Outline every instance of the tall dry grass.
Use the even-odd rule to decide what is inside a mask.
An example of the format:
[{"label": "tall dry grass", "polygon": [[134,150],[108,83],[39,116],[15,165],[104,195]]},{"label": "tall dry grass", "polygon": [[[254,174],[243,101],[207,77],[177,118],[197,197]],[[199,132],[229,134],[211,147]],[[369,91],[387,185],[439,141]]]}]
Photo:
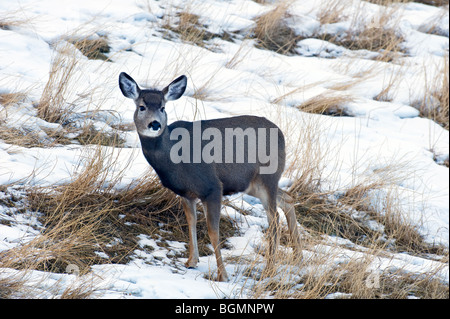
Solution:
[{"label": "tall dry grass", "polygon": [[107,37],[90,38],[90,37],[73,37],[68,39],[69,42],[73,44],[79,50],[89,59],[96,60],[109,61],[109,57],[106,54],[110,52],[110,48]]},{"label": "tall dry grass", "polygon": [[109,59],[105,54],[109,52],[110,48],[106,37],[78,36],[76,29],[73,33],[64,37],[53,45],[55,52],[51,62],[48,79],[44,88],[40,99],[36,105],[38,116],[48,122],[55,123],[65,124],[69,117],[77,106],[77,104],[82,102],[87,97],[93,94],[97,88],[93,88],[90,92],[75,92],[74,84],[80,76],[80,72],[82,59],[80,59],[79,52],[89,59],[97,59],[108,63]]},{"label": "tall dry grass", "polygon": [[164,36],[170,39],[175,38],[179,39],[184,42],[213,51],[216,51],[216,45],[209,40],[216,38],[218,38],[229,41],[232,37],[228,32],[224,31],[220,33],[214,33],[207,30],[207,26],[202,21],[202,17],[193,12],[192,5],[190,2],[181,10],[173,13],[173,7],[166,8],[166,13],[163,19],[161,26],[164,33]]},{"label": "tall dry grass", "polygon": [[[119,193],[111,191],[121,178],[121,173],[111,176],[116,158],[106,154],[104,148],[98,146],[85,161],[84,168],[74,177],[73,181],[65,185],[54,187],[35,187],[27,190],[26,202],[28,210],[37,214],[41,227],[40,234],[32,239],[13,248],[0,253],[0,267],[17,269],[22,277],[34,270],[58,273],[67,273],[70,265],[77,268],[82,279],[77,281],[77,285],[68,287],[60,294],[60,298],[88,298],[99,288],[98,282],[92,281],[90,276],[84,277],[89,273],[91,264],[108,263],[126,263],[138,245],[138,234],[151,233],[156,228],[131,226],[127,225],[129,221],[122,216],[137,210],[145,211],[149,214],[166,210],[175,205],[175,198],[162,188],[154,176],[144,176],[131,187]],[[12,297],[22,291],[26,295],[27,290],[35,294],[35,288],[21,281],[13,278],[7,281],[2,280],[1,285]]]},{"label": "tall dry grass", "polygon": [[0,139],[4,141],[5,143],[19,145],[26,147],[34,147],[43,145],[42,137],[36,132],[31,132],[24,128],[11,127],[10,113],[14,111],[15,108],[20,108],[25,103],[27,103],[27,94],[24,92],[10,92],[6,93],[0,93]]},{"label": "tall dry grass", "polygon": [[61,46],[53,58],[48,80],[45,86],[41,97],[37,105],[37,115],[41,118],[48,122],[55,123],[64,123],[65,119],[69,116],[75,106],[74,104],[68,104],[66,100],[67,96],[71,91],[69,84],[73,77],[78,63],[78,59],[73,51],[71,46],[65,45],[67,46]]},{"label": "tall dry grass", "polygon": [[[449,128],[449,57],[447,56],[442,58],[442,62],[438,69],[440,70],[436,76],[432,78],[430,82],[425,81],[424,88],[425,93],[422,99],[414,101],[412,101],[412,105],[417,108],[422,116],[433,120],[448,130]],[[427,79],[427,67],[424,66],[425,79]]]},{"label": "tall dry grass", "polygon": [[5,30],[10,30],[14,28],[14,27],[18,27],[32,23],[31,18],[26,17],[23,13],[23,12],[26,8],[27,7],[22,7],[24,8],[18,10],[5,12],[2,12],[0,16],[0,29]]},{"label": "tall dry grass", "polygon": [[[282,224],[280,244],[275,256],[275,265],[267,269],[269,238],[265,238],[262,246],[266,249],[258,250],[255,255],[245,255],[225,261],[239,265],[239,272],[246,283],[238,295],[246,295],[255,298],[400,298],[449,298],[448,285],[441,279],[448,266],[448,250],[444,247],[428,244],[424,239],[419,230],[420,225],[415,225],[406,218],[395,188],[407,175],[407,165],[396,161],[359,180],[356,175],[353,184],[343,189],[339,188],[325,189],[323,183],[333,177],[324,175],[324,169],[328,162],[328,156],[339,151],[339,146],[325,145],[321,139],[323,126],[317,124],[317,119],[310,117],[310,121],[301,122],[303,129],[297,143],[293,142],[298,148],[288,155],[288,165],[286,173],[294,182],[289,188],[289,193],[293,198],[302,240],[303,258],[299,258],[294,252],[287,227]],[[405,266],[379,268],[380,260],[392,258],[398,253],[402,253],[427,259],[431,255],[443,256],[442,263],[438,263],[427,271],[422,273],[414,273]],[[339,238],[336,242],[331,238]]]},{"label": "tall dry grass", "polygon": [[314,36],[341,46],[351,50],[366,50],[379,53],[375,60],[390,62],[397,57],[402,55],[404,51],[402,44],[405,40],[397,27],[400,21],[400,15],[401,7],[392,5],[385,3],[380,6],[378,11],[367,21],[367,13],[362,5],[358,6],[356,10],[350,18],[344,11],[349,4],[342,1],[332,1],[328,4],[324,5],[320,8],[317,16],[322,25],[331,24],[347,20],[351,21],[349,29],[342,33],[334,34],[329,34],[325,29]]},{"label": "tall dry grass", "polygon": [[346,108],[346,104],[353,101],[355,99],[350,95],[339,95],[331,93],[329,94],[322,94],[309,99],[296,107],[303,112],[318,114],[334,116],[352,116],[351,112]]},{"label": "tall dry grass", "polygon": [[[393,199],[384,212],[376,212],[372,209],[369,213],[371,219],[376,221],[384,227],[382,231],[368,227],[363,220],[349,214],[349,208],[354,211],[367,205],[366,192],[371,191],[383,185],[360,185],[349,190],[337,203],[328,200],[327,194],[317,192],[307,193],[308,189],[314,189],[316,182],[309,186],[302,183],[292,186],[301,188],[303,192],[296,197],[298,219],[302,229],[302,237],[303,259],[298,259],[292,250],[287,229],[283,229],[280,247],[276,253],[275,264],[272,268],[266,268],[265,255],[252,258],[244,256],[240,262],[245,263],[241,275],[247,279],[247,293],[253,298],[299,298],[303,299],[332,298],[380,299],[433,298],[445,299],[449,297],[448,284],[442,279],[448,266],[448,251],[425,244],[416,227],[403,220]],[[436,254],[445,256],[442,263],[437,263],[426,272],[416,273],[405,266],[379,267],[380,260],[392,260],[397,252],[406,252],[411,255],[426,256]],[[336,242],[327,240],[327,238],[341,238]]]},{"label": "tall dry grass", "polygon": [[[160,248],[170,250],[169,241],[189,242],[188,225],[179,198],[172,192],[162,186],[157,175],[150,171],[130,184],[119,187],[124,172],[117,167],[118,155],[101,146],[92,146],[91,150],[80,156],[80,171],[74,174],[72,181],[64,185],[28,188],[26,196],[27,210],[36,214],[41,225],[39,234],[32,239],[0,253],[0,268],[10,268],[18,270],[20,278],[33,270],[39,270],[51,273],[68,273],[69,267],[76,267],[80,280],[73,286],[65,288],[56,294],[61,298],[89,298],[97,295],[102,286],[101,281],[92,280],[91,265],[110,263],[126,264],[134,257],[136,249],[152,251],[154,247],[140,247],[139,236],[144,234],[154,239]],[[199,207],[198,230],[198,240],[200,256],[212,254],[203,208]],[[34,287],[12,277],[11,280],[0,280],[0,286],[5,290],[5,297],[17,295],[27,289],[32,295]],[[230,218],[222,218],[220,232],[223,239],[234,236],[236,230],[235,225]],[[171,254],[172,258],[188,257],[187,254]],[[131,163],[124,163],[124,170],[128,168]]]},{"label": "tall dry grass", "polygon": [[292,0],[285,0],[277,3],[274,9],[262,15],[256,19],[256,25],[253,31],[255,39],[258,41],[258,46],[262,48],[277,52],[283,54],[291,54],[295,53],[295,48],[300,37],[297,36],[292,28],[286,23],[286,19],[288,16],[288,10],[292,3]]},{"label": "tall dry grass", "polygon": [[449,297],[448,286],[438,278],[446,271],[444,267],[437,266],[426,274],[418,274],[410,273],[405,269],[393,267],[382,270],[376,268],[379,260],[384,257],[383,251],[372,249],[364,252],[364,254],[356,252],[343,253],[341,247],[325,246],[316,240],[311,240],[305,245],[308,250],[307,259],[300,261],[296,260],[287,252],[278,253],[276,265],[272,271],[264,274],[260,265],[256,263],[247,268],[245,275],[253,279],[253,285],[250,285],[249,294],[252,298],[303,299],[403,299],[413,298],[434,299],[445,299]]}]

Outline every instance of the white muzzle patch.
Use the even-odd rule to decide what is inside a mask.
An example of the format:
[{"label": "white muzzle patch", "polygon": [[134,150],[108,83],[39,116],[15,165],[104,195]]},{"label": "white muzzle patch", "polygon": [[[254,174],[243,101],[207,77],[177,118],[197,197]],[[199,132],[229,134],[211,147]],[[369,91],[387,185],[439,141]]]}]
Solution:
[{"label": "white muzzle patch", "polygon": [[152,128],[147,128],[149,129],[145,129],[141,134],[148,137],[156,137],[160,135],[161,128],[156,129],[156,130]]}]

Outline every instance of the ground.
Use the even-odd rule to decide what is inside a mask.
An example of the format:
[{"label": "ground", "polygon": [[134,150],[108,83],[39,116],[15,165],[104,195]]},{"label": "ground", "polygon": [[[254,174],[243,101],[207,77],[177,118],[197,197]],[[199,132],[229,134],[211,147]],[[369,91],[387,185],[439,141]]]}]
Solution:
[{"label": "ground", "polygon": [[[59,1],[8,0],[0,3],[0,298],[448,298],[449,197],[448,68],[448,1],[340,1],[330,0],[252,1],[155,1]],[[163,188],[143,156],[133,123],[134,103],[122,96],[118,86],[119,72],[127,72],[144,88],[162,88],[183,73],[189,78],[185,96],[166,105],[169,121],[209,119],[248,114],[264,116],[278,125],[286,136],[287,165],[279,186],[293,196],[303,247],[303,260],[296,259],[288,242],[284,214],[279,211],[283,227],[277,265],[271,274],[264,273],[267,221],[262,204],[255,198],[240,194],[224,197],[221,226],[222,251],[230,281],[225,283],[214,282],[216,266],[207,234],[201,204],[199,210],[200,263],[196,269],[187,269],[187,225],[178,198]]]}]

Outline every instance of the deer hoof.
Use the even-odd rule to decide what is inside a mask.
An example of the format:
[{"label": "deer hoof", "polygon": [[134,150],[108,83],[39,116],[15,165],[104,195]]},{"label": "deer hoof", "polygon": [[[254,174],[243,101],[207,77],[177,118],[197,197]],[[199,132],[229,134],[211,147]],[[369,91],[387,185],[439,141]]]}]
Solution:
[{"label": "deer hoof", "polygon": [[185,263],[185,267],[189,269],[191,269],[196,268],[198,261],[190,260],[190,259]]}]

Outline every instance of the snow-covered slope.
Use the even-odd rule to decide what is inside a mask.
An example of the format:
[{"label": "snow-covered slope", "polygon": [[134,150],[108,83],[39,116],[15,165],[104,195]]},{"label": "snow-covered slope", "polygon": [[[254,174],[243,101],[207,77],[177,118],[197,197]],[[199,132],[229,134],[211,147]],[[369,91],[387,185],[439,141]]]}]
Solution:
[{"label": "snow-covered slope", "polygon": [[[353,50],[321,38],[320,34],[342,35],[354,28],[356,16],[362,25],[373,23],[382,6],[359,0],[347,1],[338,21],[322,24],[320,17],[326,7],[332,7],[337,1],[299,0],[290,2],[285,21],[302,39],[296,44],[295,53],[286,55],[261,48],[251,34],[258,17],[278,6],[279,2],[243,0],[171,1],[98,0],[94,1],[6,0],[0,3],[0,97],[0,132],[10,131],[33,137],[34,145],[26,147],[0,135],[0,253],[21,245],[39,235],[39,224],[33,212],[8,207],[6,199],[13,193],[20,199],[30,187],[61,185],[70,181],[83,167],[88,146],[73,142],[58,144],[50,132],[59,132],[74,142],[76,133],[66,131],[65,123],[51,123],[38,116],[38,105],[58,60],[56,81],[67,81],[61,105],[71,112],[66,119],[73,127],[91,125],[99,131],[117,132],[116,127],[133,125],[134,104],[122,96],[118,86],[118,74],[123,71],[129,73],[143,87],[163,87],[178,75],[188,75],[188,87],[184,97],[167,105],[169,121],[219,118],[243,114],[266,116],[279,125],[287,137],[288,165],[294,165],[282,180],[284,188],[291,184],[302,167],[295,167],[295,159],[311,155],[299,144],[312,134],[314,143],[319,143],[322,154],[321,190],[333,199],[358,184],[382,179],[388,170],[392,180],[388,185],[369,191],[369,205],[382,215],[394,197],[401,210],[403,219],[417,227],[425,242],[446,247],[448,256],[449,234],[449,173],[448,169],[449,131],[432,120],[420,116],[415,102],[424,100],[436,83],[441,83],[442,70],[448,67],[448,7],[440,8],[412,2],[397,5],[391,21],[402,38],[402,50],[390,60],[379,60],[384,51]],[[227,283],[217,283],[204,278],[216,268],[213,256],[201,257],[198,269],[184,269],[184,258],[174,258],[174,252],[186,251],[185,243],[170,242],[166,248],[160,247],[152,238],[142,235],[133,261],[125,265],[93,265],[91,272],[81,280],[95,282],[99,295],[109,298],[195,298],[248,297],[253,282],[244,276],[241,263],[233,262],[233,257],[257,255],[267,223],[262,207],[256,199],[236,195],[229,198],[236,208],[246,209],[248,214],[227,206],[221,211],[239,224],[239,235],[228,240],[230,248],[223,251],[231,281]],[[426,274],[438,268],[435,276],[448,284],[448,266],[437,257],[414,256],[396,252],[386,252],[385,256],[377,256],[370,267],[381,271],[394,267],[415,274]],[[124,174],[116,189],[124,188],[147,171],[148,165],[139,149],[139,141],[133,129],[118,132],[124,141],[110,174]],[[33,271],[27,273],[31,297],[60,296],[65,289],[81,279],[73,275]],[[325,236],[321,245],[303,253],[307,258],[326,253],[331,257],[323,267],[360,258],[366,249],[333,236]],[[303,103],[324,96],[342,96],[342,106],[350,116],[329,116],[302,112],[297,107]],[[85,37],[92,39],[106,39],[109,46],[108,61],[87,58],[69,41]],[[197,26],[212,35],[200,45],[186,39],[176,30],[181,14],[187,12],[195,17]],[[0,269],[0,276],[11,276],[16,270]],[[19,92],[14,103],[7,103],[5,98]],[[117,152],[114,147],[104,146],[105,152]],[[70,76],[64,77],[63,70],[72,67]]]}]

